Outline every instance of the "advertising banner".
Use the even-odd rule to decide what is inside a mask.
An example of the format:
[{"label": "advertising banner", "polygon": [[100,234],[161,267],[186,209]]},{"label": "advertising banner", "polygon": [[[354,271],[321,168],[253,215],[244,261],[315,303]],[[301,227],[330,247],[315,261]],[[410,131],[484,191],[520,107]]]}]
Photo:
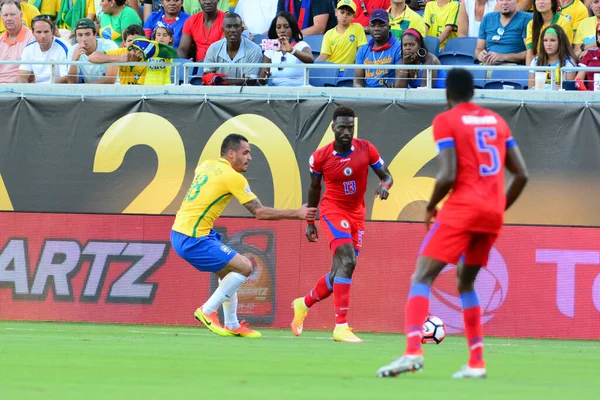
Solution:
[{"label": "advertising banner", "polygon": [[[4,212],[0,214],[0,320],[37,320],[148,324],[194,325],[193,313],[210,295],[216,284],[210,274],[198,272],[175,254],[168,241],[173,217],[159,216],[68,214]],[[600,229],[540,226],[506,226],[493,250],[487,269],[481,271],[476,287],[481,303],[485,334],[493,336],[600,339]],[[331,255],[326,242],[308,243],[304,235],[305,223],[294,221],[278,222],[258,221],[252,218],[220,218],[216,225],[225,243],[251,259],[255,271],[239,291],[239,316],[258,326],[288,328],[292,317],[291,300],[306,294],[330,267]],[[349,317],[350,324],[358,331],[399,332],[403,331],[404,307],[419,247],[426,233],[422,223],[367,222],[363,248],[353,280]],[[461,333],[463,328],[454,267],[448,265],[432,288],[430,313],[443,319],[451,333]],[[332,329],[334,325],[333,299],[329,298],[314,306],[305,322],[305,329]]]}]

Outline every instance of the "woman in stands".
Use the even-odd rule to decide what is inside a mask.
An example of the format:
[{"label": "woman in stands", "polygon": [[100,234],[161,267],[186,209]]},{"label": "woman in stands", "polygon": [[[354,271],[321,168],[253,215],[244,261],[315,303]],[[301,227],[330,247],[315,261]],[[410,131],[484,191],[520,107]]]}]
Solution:
[{"label": "woman in stands", "polygon": [[476,0],[462,0],[459,10],[457,25],[458,23],[458,37],[478,37],[480,25],[485,15],[494,11],[499,11],[499,7],[496,0],[487,0],[483,2]]},{"label": "woman in stands", "polygon": [[[402,33],[402,58],[401,63],[405,65],[440,65],[440,61],[436,56],[429,52],[420,33],[413,29],[408,29]],[[421,69],[411,69],[409,70],[401,70],[401,77],[399,88],[411,88],[426,87],[426,76]],[[432,78],[432,88],[445,88],[445,71],[437,71],[431,70]]]},{"label": "woman in stands", "polygon": [[558,0],[534,0],[534,6],[533,17],[527,26],[527,36],[525,41],[527,50],[526,61],[526,65],[530,65],[534,57],[537,56],[540,50],[542,41],[541,36],[542,31],[547,27],[553,24],[559,25],[564,31],[570,43],[573,41],[573,29],[570,21],[558,12]]},{"label": "woman in stands", "polygon": [[[588,49],[579,62],[579,66],[584,67],[600,67],[600,23],[598,23],[596,27],[596,41],[597,47]],[[577,73],[576,82],[576,88],[583,91],[588,90],[594,90],[594,75],[600,72],[591,72],[581,71]],[[587,80],[584,82],[587,74]]]},{"label": "woman in stands", "polygon": [[[576,58],[571,45],[564,31],[559,25],[553,24],[543,30],[542,35],[542,44],[538,54],[531,63],[531,67],[540,66],[547,66],[558,67],[555,74],[555,83],[557,89],[561,87],[560,72],[560,67],[574,67],[577,65]],[[531,89],[535,88],[535,71],[530,71],[529,82],[528,86]],[[546,81],[546,88],[551,90],[551,72],[548,71]],[[576,74],[574,71],[566,74],[566,80],[573,80]]]},{"label": "woman in stands", "polygon": [[[293,14],[283,11],[278,13],[272,22],[268,32],[268,36],[271,41],[265,44],[269,47],[264,49],[264,63],[285,64],[289,65],[305,63],[313,63],[314,59],[311,48],[307,43],[303,41],[303,35]],[[270,85],[275,86],[304,86],[304,73],[303,68],[289,68],[277,67],[279,68],[261,69],[258,81],[265,85],[270,78]]]}]

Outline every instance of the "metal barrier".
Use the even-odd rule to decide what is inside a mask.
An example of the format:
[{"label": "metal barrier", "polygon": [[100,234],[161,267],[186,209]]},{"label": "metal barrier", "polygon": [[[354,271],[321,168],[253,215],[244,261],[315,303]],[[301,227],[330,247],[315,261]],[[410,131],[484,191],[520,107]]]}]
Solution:
[{"label": "metal barrier", "polygon": [[[496,70],[517,71],[550,72],[551,87],[554,88],[556,84],[556,72],[559,67],[543,66],[502,65],[496,66],[472,65],[415,65],[393,64],[388,65],[368,64],[337,64],[325,63],[303,64],[245,63],[205,63],[172,61],[159,64],[163,67],[174,67],[174,84],[179,86],[179,67],[183,66],[183,76],[181,80],[185,83],[189,81],[191,68],[217,68],[221,67],[252,68],[303,68],[303,86],[309,86],[310,71],[317,69],[363,69],[367,70],[384,68],[391,70],[423,70],[426,82],[426,88],[431,89],[433,85],[432,71],[449,70],[456,68],[464,68],[471,71],[492,71]],[[93,63],[77,61],[56,61],[52,62],[40,61],[28,61],[27,65],[51,65],[51,83],[55,83],[55,68],[60,65],[98,65]],[[107,63],[101,64],[108,66],[156,66],[156,63],[146,62],[128,62],[126,63]],[[560,69],[561,73],[561,81],[564,81],[565,72],[584,70],[600,70],[600,68],[569,68],[565,67]],[[23,64],[22,61],[0,61],[0,65],[5,64]]]}]

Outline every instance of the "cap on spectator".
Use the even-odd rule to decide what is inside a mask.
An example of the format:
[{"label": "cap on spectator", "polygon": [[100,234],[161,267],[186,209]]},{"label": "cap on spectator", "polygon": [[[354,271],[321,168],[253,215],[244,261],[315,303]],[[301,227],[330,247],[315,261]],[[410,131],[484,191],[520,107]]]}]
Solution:
[{"label": "cap on spectator", "polygon": [[339,9],[344,6],[351,8],[356,14],[356,5],[353,0],[340,0],[337,5],[338,10]]},{"label": "cap on spectator", "polygon": [[154,32],[157,30],[155,29],[161,28],[165,29],[172,35],[170,36],[174,36],[174,30],[172,26],[163,22],[164,21],[159,21],[154,28],[153,31]]},{"label": "cap on spectator", "polygon": [[380,21],[386,23],[390,22],[389,21],[389,16],[388,12],[383,9],[375,9],[371,14],[369,22],[378,21]]},{"label": "cap on spectator", "polygon": [[95,33],[96,29],[96,24],[91,19],[87,18],[83,18],[79,20],[78,20],[75,26],[75,31],[81,29],[93,29]]}]

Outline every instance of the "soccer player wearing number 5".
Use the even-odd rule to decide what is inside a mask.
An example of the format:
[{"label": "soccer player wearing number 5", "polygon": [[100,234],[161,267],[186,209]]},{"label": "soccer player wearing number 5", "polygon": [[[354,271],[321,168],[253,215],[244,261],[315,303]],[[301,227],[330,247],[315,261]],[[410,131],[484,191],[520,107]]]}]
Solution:
[{"label": "soccer player wearing number 5", "polygon": [[[318,205],[321,193],[321,182],[324,178],[326,189],[320,206],[321,226],[327,238],[333,257],[331,271],[319,279],[314,288],[304,297],[293,300],[294,318],[290,326],[297,337],[302,333],[304,320],[310,307],[328,297],[333,293],[336,325],[333,334],[333,340],[343,342],[362,342],[348,326],[347,320],[353,271],[356,265],[358,255],[362,247],[366,209],[364,199],[367,186],[368,168],[372,168],[381,180],[375,193],[382,200],[387,199],[392,182],[392,177],[375,147],[368,141],[353,138],[355,114],[351,108],[339,107],[334,111],[332,127],[335,140],[331,143],[313,153],[310,159],[311,183],[308,190],[308,205],[313,208]],[[309,242],[316,242],[318,238],[317,230],[313,221],[309,221],[306,231],[306,236]]]},{"label": "soccer player wearing number 5", "polygon": [[[421,347],[422,326],[428,314],[430,286],[446,264],[458,264],[458,289],[461,299],[466,337],[469,350],[468,364],[452,376],[456,378],[483,378],[487,376],[483,353],[481,314],[478,298],[474,289],[474,282],[481,267],[487,264],[489,253],[503,225],[504,211],[510,207],[520,195],[528,179],[525,163],[507,124],[499,115],[471,102],[474,92],[473,78],[469,72],[463,69],[452,69],[447,76],[446,92],[448,104],[451,109],[440,114],[433,120],[433,134],[439,153],[438,158],[440,167],[430,201],[426,208],[425,223],[429,231],[422,245],[407,302],[405,316],[406,348],[404,356],[379,369],[377,377],[393,377],[405,372],[420,370],[424,367],[423,351]],[[505,166],[514,176],[505,191],[504,171]],[[452,190],[444,206],[438,215],[436,205]]]},{"label": "soccer player wearing number 5", "polygon": [[[237,317],[237,291],[253,270],[251,261],[220,242],[220,235],[213,230],[214,223],[233,196],[250,211],[257,219],[268,220],[293,219],[314,220],[317,208],[304,206],[295,210],[282,210],[263,206],[251,189],[242,173],[247,171],[251,156],[251,149],[247,139],[239,134],[230,134],[221,142],[221,159],[204,161],[195,169],[195,176],[178,212],[171,233],[171,243],[177,254],[201,272],[213,272],[220,278],[219,286],[212,295],[194,314],[195,318],[216,334],[224,336],[261,337],[260,333],[249,328],[244,323],[240,324]],[[217,315],[217,310],[222,304],[224,309],[225,327],[222,326]]]}]

